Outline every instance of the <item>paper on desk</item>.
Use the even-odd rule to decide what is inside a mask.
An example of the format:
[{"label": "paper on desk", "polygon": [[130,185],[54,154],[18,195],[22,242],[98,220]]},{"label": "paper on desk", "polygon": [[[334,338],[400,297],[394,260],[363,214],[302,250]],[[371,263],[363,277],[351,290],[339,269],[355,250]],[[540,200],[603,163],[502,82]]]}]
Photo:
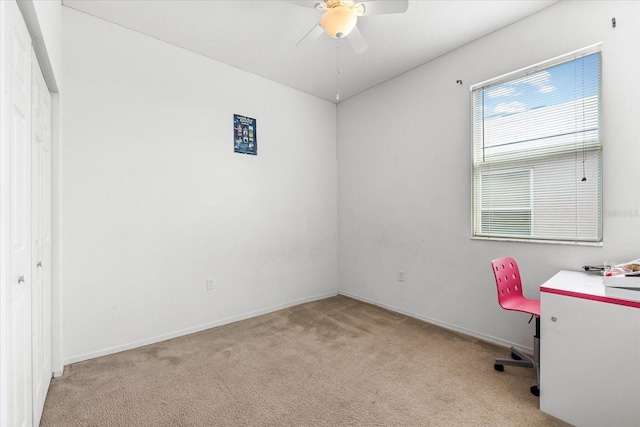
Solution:
[{"label": "paper on desk", "polygon": [[624,263],[618,264],[617,264],[613,267],[620,268],[621,268],[637,274],[640,270],[640,258],[633,260]]}]

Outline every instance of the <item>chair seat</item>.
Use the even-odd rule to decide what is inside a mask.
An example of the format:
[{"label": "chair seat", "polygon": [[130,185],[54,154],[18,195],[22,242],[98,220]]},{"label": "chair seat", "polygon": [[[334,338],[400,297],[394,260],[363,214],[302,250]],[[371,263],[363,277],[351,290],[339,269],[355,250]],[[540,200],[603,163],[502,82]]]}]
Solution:
[{"label": "chair seat", "polygon": [[509,310],[518,311],[534,315],[540,317],[540,300],[533,300],[523,297],[517,296],[519,297],[513,297],[505,301],[506,300],[501,301],[501,305],[504,309]]}]

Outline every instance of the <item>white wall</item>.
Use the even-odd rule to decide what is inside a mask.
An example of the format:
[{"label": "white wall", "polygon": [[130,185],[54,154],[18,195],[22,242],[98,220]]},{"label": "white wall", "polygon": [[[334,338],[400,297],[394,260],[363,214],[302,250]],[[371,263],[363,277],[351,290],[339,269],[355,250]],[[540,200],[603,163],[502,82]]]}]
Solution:
[{"label": "white wall", "polygon": [[[581,2],[563,1],[537,14],[465,46],[342,103],[338,107],[338,183],[339,291],[500,343],[515,343],[531,348],[533,327],[525,314],[509,313],[498,308],[490,260],[505,255],[518,259],[524,279],[525,295],[538,298],[538,286],[560,269],[579,269],[583,264],[637,258],[640,235],[640,193],[635,188],[640,180],[640,84],[640,2]],[[469,86],[475,83],[602,41],[603,74],[604,246],[598,247],[471,240],[471,135]],[[405,271],[406,281],[397,282],[397,270]],[[618,28],[611,28],[611,17],[616,17]]]},{"label": "white wall", "polygon": [[[64,287],[64,356],[65,364],[298,303],[337,293],[336,105],[64,7],[63,24],[64,121],[62,227]],[[258,156],[233,153],[233,113],[257,118]],[[206,291],[206,277],[214,277],[215,290]]]}]

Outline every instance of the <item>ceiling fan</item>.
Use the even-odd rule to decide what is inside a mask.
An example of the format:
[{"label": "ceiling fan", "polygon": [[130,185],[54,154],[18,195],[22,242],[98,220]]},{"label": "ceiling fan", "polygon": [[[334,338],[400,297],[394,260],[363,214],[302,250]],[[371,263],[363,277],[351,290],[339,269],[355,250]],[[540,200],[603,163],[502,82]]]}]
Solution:
[{"label": "ceiling fan", "polygon": [[364,16],[385,14],[402,13],[408,9],[408,0],[367,0],[359,2],[352,0],[316,0],[314,1],[291,1],[296,5],[313,8],[323,12],[320,22],[313,27],[297,44],[299,46],[308,44],[318,38],[323,32],[334,38],[340,39],[345,38],[350,42],[357,54],[363,52],[369,47],[356,25],[358,17]]}]

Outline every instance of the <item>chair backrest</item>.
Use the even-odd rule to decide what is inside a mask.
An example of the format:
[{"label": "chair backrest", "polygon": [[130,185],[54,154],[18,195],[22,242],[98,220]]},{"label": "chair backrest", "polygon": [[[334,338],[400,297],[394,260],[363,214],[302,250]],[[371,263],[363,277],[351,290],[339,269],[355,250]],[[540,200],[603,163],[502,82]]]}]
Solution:
[{"label": "chair backrest", "polygon": [[499,306],[509,309],[504,305],[510,300],[523,298],[521,279],[518,266],[515,260],[510,257],[497,258],[491,262],[492,267],[497,287]]}]

